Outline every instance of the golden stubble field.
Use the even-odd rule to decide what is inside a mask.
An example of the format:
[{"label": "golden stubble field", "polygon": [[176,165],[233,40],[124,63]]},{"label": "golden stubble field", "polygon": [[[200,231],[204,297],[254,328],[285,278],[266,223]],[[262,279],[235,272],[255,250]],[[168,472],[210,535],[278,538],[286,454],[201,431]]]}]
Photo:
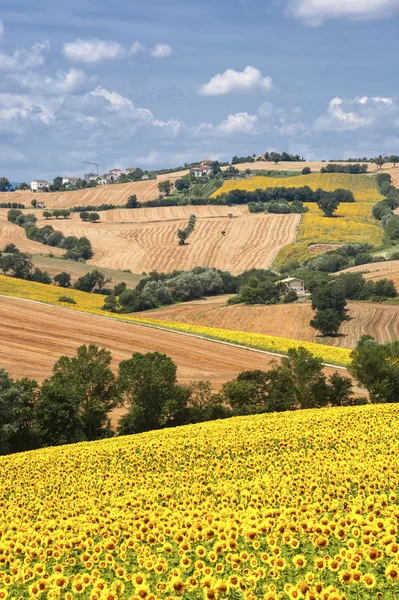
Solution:
[{"label": "golden stubble field", "polygon": [[[72,214],[70,219],[46,220],[41,216],[39,226],[49,222],[55,229],[63,232],[65,236],[85,236],[91,241],[94,255],[89,264],[116,269],[130,269],[134,274],[153,271],[169,272],[178,269],[190,269],[196,266],[207,266],[219,268],[237,274],[254,267],[265,268],[270,266],[279,250],[286,245],[294,241],[300,219],[300,215],[257,215],[249,213],[246,207],[199,206],[178,207],[112,211],[101,212],[101,222],[95,224],[83,223],[77,213]],[[178,246],[177,229],[184,229],[191,214],[197,215],[197,223],[185,246]]]},{"label": "golden stubble field", "polygon": [[[252,306],[238,305],[226,306],[228,296],[221,296],[213,298],[186,303],[159,309],[150,313],[150,318],[167,320],[254,333],[259,333],[304,341],[323,343],[323,338],[315,336],[315,330],[308,324],[313,315],[310,303],[263,306],[259,305]],[[325,343],[332,346],[353,349],[361,336],[365,334],[371,335],[380,343],[385,343],[399,339],[399,305],[386,305],[378,303],[354,302],[349,302],[348,307],[349,320],[344,322],[340,329],[340,336],[325,339]]]}]

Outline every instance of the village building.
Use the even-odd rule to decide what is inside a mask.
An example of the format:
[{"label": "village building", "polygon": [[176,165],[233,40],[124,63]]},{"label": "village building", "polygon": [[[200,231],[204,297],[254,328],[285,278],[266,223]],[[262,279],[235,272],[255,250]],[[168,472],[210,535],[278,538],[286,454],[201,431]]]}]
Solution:
[{"label": "village building", "polygon": [[122,170],[119,168],[113,168],[115,169],[111,169],[108,174],[108,178],[113,182],[117,181],[121,175],[122,174]]},{"label": "village building", "polygon": [[78,180],[78,178],[76,177],[63,177],[62,180],[62,184],[65,185],[69,186],[71,185],[73,186],[77,184]]},{"label": "village building", "polygon": [[204,166],[206,165],[208,166],[210,165],[215,161],[211,159],[204,159],[200,161],[200,166]]},{"label": "village building", "polygon": [[209,176],[213,171],[212,167],[211,167],[207,165],[203,165],[203,166],[190,169],[190,174],[192,174],[197,178],[205,176]]},{"label": "village building", "polygon": [[98,176],[97,174],[93,172],[89,172],[84,175],[84,179],[87,181],[93,181],[97,180]]},{"label": "village building", "polygon": [[138,168],[126,168],[125,170],[125,174],[128,175],[138,170],[136,169]]},{"label": "village building", "polygon": [[45,180],[32,180],[31,185],[31,190],[34,191],[41,191],[45,189],[47,190],[49,186],[49,182]]},{"label": "village building", "polygon": [[99,177],[97,180],[97,184],[102,185],[107,185],[111,183],[111,180],[109,178],[105,177]]},{"label": "village building", "polygon": [[305,282],[298,278],[290,277],[285,279],[284,279],[277,282],[277,285],[281,286],[282,288],[287,290],[292,289],[298,294],[304,294],[306,293]]}]

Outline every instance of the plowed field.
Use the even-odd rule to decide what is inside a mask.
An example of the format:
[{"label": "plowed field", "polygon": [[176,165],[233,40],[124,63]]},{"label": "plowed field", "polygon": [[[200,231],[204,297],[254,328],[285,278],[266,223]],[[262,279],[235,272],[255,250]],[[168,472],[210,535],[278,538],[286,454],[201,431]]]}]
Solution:
[{"label": "plowed field", "polygon": [[[298,224],[300,219],[300,215],[258,215],[250,214],[245,207],[191,207],[180,207],[175,211],[160,209],[141,209],[141,211],[119,211],[121,219],[129,218],[128,212],[139,213],[136,222],[124,222],[110,221],[112,215],[107,212],[101,215],[101,222],[94,224],[83,223],[77,214],[67,220],[50,221],[52,225],[66,235],[87,236],[91,241],[94,253],[91,263],[103,267],[118,269],[129,269],[134,273],[148,272],[154,270],[169,272],[175,269],[190,269],[196,266],[210,266],[238,273],[253,267],[266,268],[270,266],[280,248],[294,241]],[[178,246],[177,230],[186,228],[189,214],[196,214],[198,218],[194,230],[191,234],[186,245]],[[237,214],[236,218],[226,217],[228,213]],[[147,214],[152,216],[152,220],[147,220]],[[164,218],[167,214],[171,215],[170,219]],[[184,219],[179,215],[185,215]]]},{"label": "plowed field", "polygon": [[[315,330],[309,326],[309,322],[313,315],[310,304],[300,304],[265,306],[248,306],[238,305],[226,306],[227,296],[223,296],[201,301],[186,303],[157,310],[149,313],[149,318],[170,320],[207,326],[290,338],[311,342],[316,341],[320,343],[323,338],[315,337]],[[370,303],[350,302],[348,312],[349,320],[342,324],[339,337],[326,339],[328,345],[353,349],[362,334],[372,335],[380,344],[399,339],[399,306],[394,306],[377,303]]]}]

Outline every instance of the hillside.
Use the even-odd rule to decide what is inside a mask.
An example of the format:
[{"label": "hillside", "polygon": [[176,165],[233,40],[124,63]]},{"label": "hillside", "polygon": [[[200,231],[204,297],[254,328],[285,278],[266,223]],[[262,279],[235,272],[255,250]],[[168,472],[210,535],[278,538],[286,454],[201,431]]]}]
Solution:
[{"label": "hillside", "polygon": [[50,250],[56,255],[60,255],[65,254],[63,250],[56,248],[51,248],[38,242],[32,241],[26,237],[24,229],[14,224],[7,221],[7,209],[0,209],[0,250],[2,250],[6,244],[14,243],[21,251],[38,254],[49,254]]},{"label": "hillside", "polygon": [[399,289],[399,261],[384,261],[366,264],[365,264],[349,268],[341,272],[360,272],[364,274],[365,279],[374,281],[387,278],[393,280],[397,288]]},{"label": "hillside", "polygon": [[[308,324],[313,315],[310,303],[263,306],[226,305],[227,295],[199,301],[185,303],[156,310],[149,313],[150,318],[174,321],[268,335],[294,339],[309,342],[323,343],[323,339],[315,335],[315,330]],[[344,348],[353,349],[361,336],[365,334],[371,335],[380,343],[386,343],[399,338],[399,306],[379,303],[349,302],[348,307],[348,314],[349,320],[342,323],[339,336],[335,338],[329,338],[324,341],[328,345]]]},{"label": "hillside", "polygon": [[367,175],[331,174],[313,174],[303,176],[303,175],[286,178],[256,176],[241,180],[228,180],[215,192],[210,197],[216,197],[223,193],[227,193],[234,189],[253,191],[257,189],[263,189],[281,187],[290,187],[297,188],[305,186],[309,186],[314,191],[320,188],[326,191],[333,191],[339,188],[347,189],[352,191],[356,200],[360,202],[378,202],[384,198],[377,189],[375,177]]},{"label": "hillside", "polygon": [[[260,598],[278,600],[289,586],[290,598],[348,598],[346,578],[358,577],[356,588],[359,598],[370,598],[369,587],[377,585],[382,598],[394,598],[392,580],[398,576],[396,553],[397,504],[395,491],[399,485],[398,437],[392,434],[392,424],[399,420],[398,406],[389,405],[300,411],[236,418],[118,438],[38,450],[0,458],[0,485],[2,492],[1,546],[8,560],[13,562],[3,579],[10,598],[34,598],[44,589],[55,597],[124,600],[135,598],[219,598],[228,591],[239,600]],[[355,561],[350,558],[352,544],[356,546]]]},{"label": "hillside", "polygon": [[[271,265],[278,251],[287,244],[293,242],[300,219],[300,215],[260,215],[250,214],[247,207],[199,206],[188,206],[163,209],[141,209],[101,213],[101,222],[94,224],[83,223],[76,212],[68,219],[46,221],[42,218],[41,224],[51,223],[54,228],[63,232],[66,236],[73,235],[78,237],[85,236],[91,241],[94,255],[89,264],[116,269],[129,269],[134,273],[149,272],[153,270],[168,272],[178,269],[190,269],[196,266],[209,266],[231,271],[234,275],[253,267],[266,268]],[[185,246],[178,246],[177,229],[185,229],[190,214],[194,214],[198,217],[195,227]],[[227,217],[230,212],[235,218]]]}]

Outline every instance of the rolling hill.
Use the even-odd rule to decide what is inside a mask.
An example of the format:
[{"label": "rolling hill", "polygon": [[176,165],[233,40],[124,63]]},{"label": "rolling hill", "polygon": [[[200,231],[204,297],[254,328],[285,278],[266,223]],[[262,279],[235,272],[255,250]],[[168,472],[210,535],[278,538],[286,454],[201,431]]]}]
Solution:
[{"label": "rolling hill", "polygon": [[[69,219],[47,221],[42,218],[40,224],[51,223],[54,228],[61,231],[66,235],[85,236],[91,241],[94,255],[89,264],[116,269],[129,269],[134,273],[149,272],[153,270],[168,272],[178,269],[190,269],[196,266],[209,266],[231,271],[234,275],[253,267],[266,268],[271,265],[278,251],[287,244],[293,242],[300,219],[300,215],[251,215],[246,207],[200,206],[188,206],[163,209],[147,209],[108,211],[101,213],[101,222],[94,224],[83,223],[76,213]],[[190,214],[194,214],[198,217],[195,227],[185,246],[178,246],[177,229],[185,229]],[[231,213],[233,218],[227,217]]]}]

